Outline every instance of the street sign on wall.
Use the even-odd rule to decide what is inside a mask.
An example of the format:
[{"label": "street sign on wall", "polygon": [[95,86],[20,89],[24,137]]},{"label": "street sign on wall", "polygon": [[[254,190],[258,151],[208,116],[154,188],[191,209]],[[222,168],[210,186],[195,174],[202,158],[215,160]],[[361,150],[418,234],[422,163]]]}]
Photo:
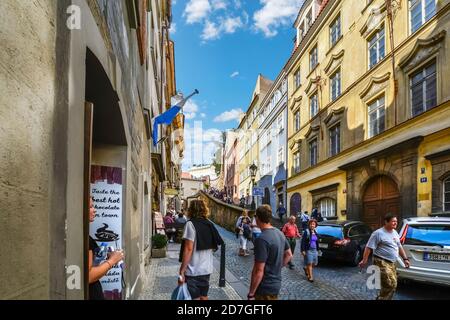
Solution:
[{"label": "street sign on wall", "polygon": [[252,195],[255,196],[262,197],[264,196],[264,192],[262,188],[257,187],[253,187],[253,190]]}]

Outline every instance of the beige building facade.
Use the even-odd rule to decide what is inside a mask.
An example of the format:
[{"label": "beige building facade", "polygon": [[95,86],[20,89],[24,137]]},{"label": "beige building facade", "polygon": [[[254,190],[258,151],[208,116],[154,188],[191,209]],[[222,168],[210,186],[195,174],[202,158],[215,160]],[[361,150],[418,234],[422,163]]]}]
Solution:
[{"label": "beige building facade", "polygon": [[[88,212],[91,193],[91,172],[95,166],[113,167],[119,169],[122,188],[121,208],[122,247],[125,251],[124,285],[119,299],[132,299],[138,296],[143,285],[145,267],[150,256],[152,225],[152,204],[156,196],[160,206],[162,194],[161,181],[175,180],[177,175],[163,176],[171,167],[165,168],[167,154],[162,146],[151,147],[151,118],[165,111],[175,88],[173,45],[168,37],[171,13],[171,1],[131,1],[66,0],[12,1],[6,0],[0,3],[0,44],[0,111],[0,158],[0,208],[1,214],[0,241],[4,244],[0,254],[0,299],[88,299],[88,245],[89,225]],[[169,147],[171,153],[182,155],[182,145],[174,148]],[[154,169],[160,173],[160,181],[152,181]]]}]

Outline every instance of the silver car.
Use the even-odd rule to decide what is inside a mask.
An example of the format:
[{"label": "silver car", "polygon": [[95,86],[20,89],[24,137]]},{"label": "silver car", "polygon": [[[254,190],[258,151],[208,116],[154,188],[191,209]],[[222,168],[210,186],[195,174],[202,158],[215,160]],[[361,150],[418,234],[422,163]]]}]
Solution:
[{"label": "silver car", "polygon": [[407,279],[450,286],[450,218],[438,217],[418,217],[405,219],[400,234],[402,243],[411,265],[409,269],[404,266],[403,261],[398,260],[397,265],[397,270],[399,279]]}]

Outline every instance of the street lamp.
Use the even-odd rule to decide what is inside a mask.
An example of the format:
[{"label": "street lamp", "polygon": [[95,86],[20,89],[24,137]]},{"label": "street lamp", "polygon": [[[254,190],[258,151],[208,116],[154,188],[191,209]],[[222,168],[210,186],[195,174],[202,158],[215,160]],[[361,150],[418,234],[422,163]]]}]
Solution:
[{"label": "street lamp", "polygon": [[253,190],[255,186],[255,182],[256,174],[258,167],[253,163],[250,167],[250,172],[252,183],[252,210],[255,210],[255,201],[254,190]]}]

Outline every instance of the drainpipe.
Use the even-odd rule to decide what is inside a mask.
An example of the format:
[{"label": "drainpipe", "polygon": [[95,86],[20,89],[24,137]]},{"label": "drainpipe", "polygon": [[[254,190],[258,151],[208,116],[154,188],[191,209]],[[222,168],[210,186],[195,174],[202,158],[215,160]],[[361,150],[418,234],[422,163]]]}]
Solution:
[{"label": "drainpipe", "polygon": [[395,57],[394,32],[393,28],[394,22],[394,9],[393,5],[397,3],[400,8],[400,4],[395,0],[386,0],[387,15],[389,24],[389,32],[390,40],[391,54],[392,70],[394,86],[394,126],[396,126],[398,122],[397,115],[397,104],[398,86],[398,82],[396,77],[395,68]]}]

